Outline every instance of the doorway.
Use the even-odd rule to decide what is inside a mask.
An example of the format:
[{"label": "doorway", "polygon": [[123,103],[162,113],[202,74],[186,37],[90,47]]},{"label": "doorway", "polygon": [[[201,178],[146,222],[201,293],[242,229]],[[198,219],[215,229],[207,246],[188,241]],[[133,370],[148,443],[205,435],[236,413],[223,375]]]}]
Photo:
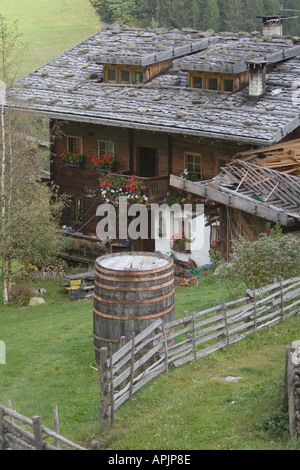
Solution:
[{"label": "doorway", "polygon": [[143,147],[139,147],[137,150],[137,166],[138,176],[149,178],[158,176],[158,165],[157,150],[153,148]]}]

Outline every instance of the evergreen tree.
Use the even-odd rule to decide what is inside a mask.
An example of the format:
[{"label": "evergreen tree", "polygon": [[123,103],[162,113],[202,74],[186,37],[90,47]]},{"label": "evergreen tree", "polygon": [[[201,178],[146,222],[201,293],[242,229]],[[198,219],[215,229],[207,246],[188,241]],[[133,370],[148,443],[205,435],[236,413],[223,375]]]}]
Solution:
[{"label": "evergreen tree", "polygon": [[219,31],[220,25],[220,12],[217,0],[207,0],[204,8],[202,22],[202,28],[206,30],[207,29],[212,29],[215,31]]}]

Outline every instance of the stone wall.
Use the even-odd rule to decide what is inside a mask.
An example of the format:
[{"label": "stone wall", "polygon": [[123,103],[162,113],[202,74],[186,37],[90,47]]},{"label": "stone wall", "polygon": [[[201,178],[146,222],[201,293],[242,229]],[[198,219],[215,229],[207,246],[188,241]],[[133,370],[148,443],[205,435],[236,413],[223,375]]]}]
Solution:
[{"label": "stone wall", "polygon": [[289,414],[289,430],[291,439],[300,438],[300,340],[293,342],[290,347],[287,348],[286,359],[285,393],[284,394],[284,405]]}]

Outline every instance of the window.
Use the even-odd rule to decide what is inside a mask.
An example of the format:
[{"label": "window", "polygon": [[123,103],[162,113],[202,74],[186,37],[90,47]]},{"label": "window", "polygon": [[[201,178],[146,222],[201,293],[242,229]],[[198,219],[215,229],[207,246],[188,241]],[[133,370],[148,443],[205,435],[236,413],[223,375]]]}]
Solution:
[{"label": "window", "polygon": [[193,86],[194,88],[198,88],[202,89],[203,87],[203,78],[199,76],[194,76],[193,79]]},{"label": "window", "polygon": [[121,83],[130,83],[131,79],[130,81],[130,71],[128,70],[121,70]]},{"label": "window", "polygon": [[67,139],[67,150],[75,154],[81,154],[83,153],[82,148],[82,138],[80,137],[68,136]]},{"label": "window", "polygon": [[144,83],[144,73],[141,71],[135,71],[134,74],[134,81],[136,84],[140,84]]},{"label": "window", "polygon": [[107,80],[108,82],[112,82],[116,83],[117,81],[117,71],[114,69],[108,69],[107,72]]},{"label": "window", "polygon": [[218,173],[220,173],[225,166],[229,163],[230,159],[227,159],[220,157],[218,159]]},{"label": "window", "polygon": [[189,153],[185,154],[185,169],[194,174],[196,175],[199,180],[202,179],[202,156],[198,154],[187,154]]},{"label": "window", "polygon": [[82,222],[83,220],[83,198],[82,198],[74,196],[71,198],[70,207],[70,221],[73,222]]},{"label": "window", "polygon": [[114,160],[114,143],[113,141],[99,140],[98,143],[98,155],[104,155],[109,156],[107,155],[111,154]]},{"label": "window", "polygon": [[224,79],[223,82],[223,87],[225,92],[233,92],[234,88],[234,83],[232,79]]},{"label": "window", "polygon": [[208,77],[207,84],[207,88],[210,90],[218,90],[218,78],[214,77]]}]

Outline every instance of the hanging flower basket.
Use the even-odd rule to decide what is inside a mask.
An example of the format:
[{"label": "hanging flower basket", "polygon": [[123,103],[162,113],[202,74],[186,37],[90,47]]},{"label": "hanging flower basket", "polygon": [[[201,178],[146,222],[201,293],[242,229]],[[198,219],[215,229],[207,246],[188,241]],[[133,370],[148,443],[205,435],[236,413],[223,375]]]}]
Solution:
[{"label": "hanging flower basket", "polygon": [[77,168],[81,167],[83,162],[84,157],[82,154],[70,152],[71,151],[65,151],[61,153],[60,156],[62,158],[64,165]]}]

